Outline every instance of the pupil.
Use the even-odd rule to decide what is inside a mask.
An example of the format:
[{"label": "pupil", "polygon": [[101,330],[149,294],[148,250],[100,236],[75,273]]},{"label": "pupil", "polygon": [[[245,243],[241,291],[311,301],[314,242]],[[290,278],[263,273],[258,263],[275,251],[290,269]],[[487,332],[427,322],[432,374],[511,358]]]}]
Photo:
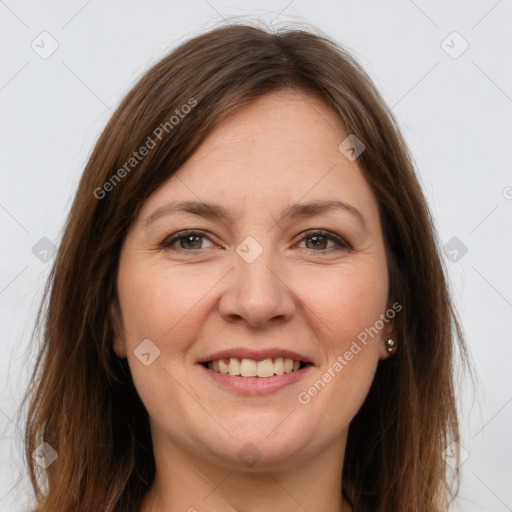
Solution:
[{"label": "pupil", "polygon": [[325,241],[325,237],[321,236],[313,236],[309,238],[311,239],[309,240],[315,241],[313,244],[314,248],[319,248],[321,244],[323,249],[323,245],[321,241],[319,246],[318,240],[324,239],[324,243]]},{"label": "pupil", "polygon": [[196,235],[189,235],[189,236],[185,238],[185,242],[187,245],[194,246],[194,243],[189,243],[190,240],[195,239],[196,239],[196,244],[200,237]]}]

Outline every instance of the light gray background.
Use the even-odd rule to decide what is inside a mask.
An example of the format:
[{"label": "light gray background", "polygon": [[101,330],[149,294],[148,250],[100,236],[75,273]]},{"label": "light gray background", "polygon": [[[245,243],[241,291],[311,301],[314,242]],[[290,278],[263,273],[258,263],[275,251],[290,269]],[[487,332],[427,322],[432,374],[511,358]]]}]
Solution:
[{"label": "light gray background", "polygon": [[[2,262],[0,270],[1,335],[0,376],[0,510],[10,512],[26,510],[29,504],[28,476],[20,461],[21,426],[16,414],[33,360],[27,357],[27,348],[36,310],[51,263],[40,260],[31,250],[43,236],[58,244],[63,224],[82,169],[95,141],[116,106],[143,71],[181,41],[217,24],[224,16],[254,17],[276,25],[305,21],[316,26],[354,52],[373,79],[398,118],[410,146],[435,217],[442,244],[456,236],[468,250],[456,263],[446,258],[455,300],[459,309],[478,376],[476,388],[463,381],[459,394],[463,408],[463,445],[469,456],[463,465],[461,496],[454,511],[512,511],[512,380],[510,368],[512,360],[512,257],[512,124],[512,1],[347,1],[303,0],[257,1],[191,0],[187,2],[74,0],[66,2],[0,0],[0,30],[1,178],[0,211]],[[31,47],[32,40],[42,48],[42,31],[47,31],[60,45],[51,56],[44,60]],[[470,47],[457,58],[452,58],[465,43],[451,32],[457,31]],[[50,48],[50,39],[45,39],[44,48]]]}]

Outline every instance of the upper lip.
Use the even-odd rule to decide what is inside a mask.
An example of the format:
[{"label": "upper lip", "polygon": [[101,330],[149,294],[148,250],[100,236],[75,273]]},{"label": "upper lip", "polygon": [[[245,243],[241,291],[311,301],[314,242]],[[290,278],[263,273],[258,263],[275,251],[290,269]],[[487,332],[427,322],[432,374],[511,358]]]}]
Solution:
[{"label": "upper lip", "polygon": [[214,353],[198,360],[198,363],[203,363],[232,357],[242,359],[251,359],[260,361],[269,358],[276,358],[280,357],[284,358],[288,358],[306,363],[312,363],[312,360],[306,356],[298,353],[294,351],[280,348],[271,348],[258,350],[238,347],[240,348],[227,349]]}]

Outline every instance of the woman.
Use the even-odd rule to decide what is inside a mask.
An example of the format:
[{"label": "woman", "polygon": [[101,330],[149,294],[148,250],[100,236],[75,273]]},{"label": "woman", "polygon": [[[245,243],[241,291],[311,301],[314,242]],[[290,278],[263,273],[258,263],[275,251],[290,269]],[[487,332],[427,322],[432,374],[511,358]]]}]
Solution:
[{"label": "woman", "polygon": [[99,139],[82,176],[48,285],[46,302],[38,320],[44,326],[43,341],[29,394],[26,453],[39,511],[203,511],[317,510],[367,512],[446,510],[455,493],[442,453],[459,439],[453,380],[453,354],[457,343],[464,357],[464,345],[448,291],[431,218],[400,130],[366,73],[347,52],[325,37],[299,29],[273,33],[243,24],[218,28],[186,42],[150,69],[124,99]]}]

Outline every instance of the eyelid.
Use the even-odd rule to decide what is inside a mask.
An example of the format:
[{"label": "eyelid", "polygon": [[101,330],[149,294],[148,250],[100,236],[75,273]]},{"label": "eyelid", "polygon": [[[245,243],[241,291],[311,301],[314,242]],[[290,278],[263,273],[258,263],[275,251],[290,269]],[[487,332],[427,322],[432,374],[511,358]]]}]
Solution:
[{"label": "eyelid", "polygon": [[[195,235],[200,236],[207,238],[211,240],[207,233],[200,230],[191,229],[179,231],[167,236],[160,245],[161,248],[168,248],[174,243],[182,238],[189,236]],[[201,249],[194,251],[187,251],[184,249],[180,249],[187,252],[199,252]]]},{"label": "eyelid", "polygon": [[[331,240],[338,244],[340,248],[343,248],[347,250],[352,250],[353,248],[345,239],[333,232],[327,230],[319,229],[313,229],[301,233],[299,242],[310,236],[321,236]],[[314,252],[330,252],[328,251],[317,251],[311,250]]]},{"label": "eyelid", "polygon": [[[299,236],[298,244],[307,238],[313,236],[320,236],[332,241],[339,247],[335,248],[331,248],[327,250],[322,250],[316,251],[313,249],[306,249],[312,252],[325,253],[331,252],[334,250],[339,250],[344,249],[350,251],[354,248],[342,237],[330,231],[321,229],[313,229],[302,232]],[[182,238],[189,236],[195,235],[207,238],[214,244],[215,244],[207,233],[201,230],[191,229],[176,232],[166,237],[160,245],[161,248],[168,249],[176,242]],[[179,248],[175,251],[194,252],[199,252],[204,249],[188,250]]]}]

